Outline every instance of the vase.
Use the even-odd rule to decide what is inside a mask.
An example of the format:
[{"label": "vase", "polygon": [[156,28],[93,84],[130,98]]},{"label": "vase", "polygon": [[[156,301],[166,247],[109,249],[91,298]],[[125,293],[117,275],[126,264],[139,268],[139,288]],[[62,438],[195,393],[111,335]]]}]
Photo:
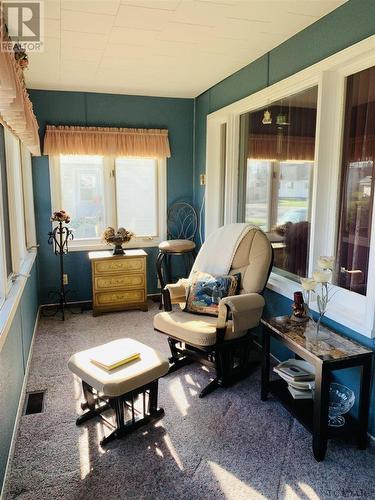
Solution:
[{"label": "vase", "polygon": [[323,317],[323,315],[321,315],[315,323],[315,334],[314,339],[316,342],[326,340],[330,337],[329,336],[328,334],[321,331],[321,321]]},{"label": "vase", "polygon": [[355,401],[355,396],[353,391],[347,387],[341,384],[335,383],[331,383],[330,387],[329,396],[329,404],[328,417],[329,421],[328,425],[331,427],[341,427],[345,425],[345,419],[344,414],[348,413],[353,406]]},{"label": "vase", "polygon": [[115,246],[113,251],[113,255],[123,255],[125,252],[122,246],[122,243],[115,243]]}]

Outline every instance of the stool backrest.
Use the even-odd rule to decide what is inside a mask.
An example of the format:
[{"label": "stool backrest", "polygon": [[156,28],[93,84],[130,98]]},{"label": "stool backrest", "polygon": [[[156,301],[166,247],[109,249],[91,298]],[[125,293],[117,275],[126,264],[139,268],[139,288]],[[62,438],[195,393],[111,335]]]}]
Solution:
[{"label": "stool backrest", "polygon": [[198,220],[196,212],[193,206],[185,202],[176,202],[168,209],[167,218],[167,237],[169,240],[174,239],[178,239],[193,240],[197,230],[198,224]]}]

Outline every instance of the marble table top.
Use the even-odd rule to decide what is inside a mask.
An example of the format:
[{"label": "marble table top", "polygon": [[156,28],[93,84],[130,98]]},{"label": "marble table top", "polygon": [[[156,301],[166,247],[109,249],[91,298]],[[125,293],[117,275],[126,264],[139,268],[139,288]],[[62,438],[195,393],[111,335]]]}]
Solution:
[{"label": "marble table top", "polygon": [[304,323],[300,323],[293,321],[287,316],[280,316],[267,319],[262,319],[261,323],[273,331],[281,337],[298,346],[314,356],[326,361],[337,361],[356,356],[364,355],[372,353],[373,351],[364,347],[358,343],[347,338],[333,331],[322,325],[320,326],[319,330],[322,340],[316,340],[316,327],[312,320]]}]

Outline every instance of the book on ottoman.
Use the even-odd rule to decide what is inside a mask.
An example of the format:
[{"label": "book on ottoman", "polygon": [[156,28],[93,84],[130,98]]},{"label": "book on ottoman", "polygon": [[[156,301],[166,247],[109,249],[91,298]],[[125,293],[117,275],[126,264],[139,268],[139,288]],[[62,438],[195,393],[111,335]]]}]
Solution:
[{"label": "book on ottoman", "polygon": [[126,352],[122,351],[117,351],[109,344],[104,346],[103,346],[102,350],[94,355],[95,356],[91,358],[91,362],[100,367],[109,371],[135,360],[140,359],[140,353],[136,351],[130,351]]}]

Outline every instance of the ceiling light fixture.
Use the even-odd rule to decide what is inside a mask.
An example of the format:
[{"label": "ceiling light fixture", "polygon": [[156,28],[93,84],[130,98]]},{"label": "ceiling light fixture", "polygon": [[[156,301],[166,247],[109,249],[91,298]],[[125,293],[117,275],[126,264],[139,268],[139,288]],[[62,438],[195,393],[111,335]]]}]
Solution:
[{"label": "ceiling light fixture", "polygon": [[289,126],[290,124],[290,122],[288,122],[288,117],[286,113],[282,111],[282,100],[281,102],[280,111],[276,118],[276,124],[279,126]]},{"label": "ceiling light fixture", "polygon": [[[264,112],[262,122],[263,126],[264,125],[272,124],[272,118],[271,113],[269,110],[269,106],[267,106],[267,108]],[[270,59],[270,55],[268,51],[267,56],[267,89],[269,86],[269,71]]]}]

